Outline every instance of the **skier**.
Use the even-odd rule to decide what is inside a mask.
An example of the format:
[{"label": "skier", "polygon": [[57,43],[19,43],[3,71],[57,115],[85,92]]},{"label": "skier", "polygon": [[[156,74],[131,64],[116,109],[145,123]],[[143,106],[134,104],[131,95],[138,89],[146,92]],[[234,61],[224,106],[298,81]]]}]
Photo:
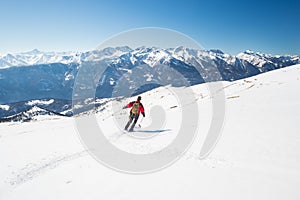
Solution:
[{"label": "skier", "polygon": [[[132,123],[132,124],[129,130],[131,132],[135,126],[138,120],[140,114],[141,112],[144,118],[145,116],[144,108],[141,102],[141,96],[138,96],[137,100],[131,102],[126,106],[123,108],[131,108],[130,113],[129,120],[125,127],[125,131],[127,131],[127,130],[131,123]],[[133,123],[132,122],[133,120]]]}]

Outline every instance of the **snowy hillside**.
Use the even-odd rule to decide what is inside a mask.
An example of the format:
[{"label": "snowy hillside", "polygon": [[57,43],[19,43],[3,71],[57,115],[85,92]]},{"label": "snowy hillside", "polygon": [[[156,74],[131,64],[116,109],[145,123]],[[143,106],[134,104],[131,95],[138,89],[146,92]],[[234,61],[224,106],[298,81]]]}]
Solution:
[{"label": "snowy hillside", "polygon": [[9,104],[4,104],[0,105],[0,122],[6,122],[10,120],[15,121],[17,120],[16,116],[22,115],[35,107],[56,115],[59,115],[72,116],[71,107],[72,102],[70,101],[63,100],[59,99],[41,99],[39,100],[35,100],[18,102]]},{"label": "snowy hillside", "polygon": [[42,118],[48,119],[50,115],[51,116],[55,118],[55,117],[64,116],[62,114],[47,110],[41,108],[34,105],[35,106],[33,106],[26,110],[10,116],[6,117],[0,118],[0,122],[28,122],[36,120],[40,120]]},{"label": "snowy hillside", "polygon": [[[140,175],[133,175],[121,173],[106,167],[95,160],[80,138],[73,118],[39,120],[27,123],[0,123],[0,199],[11,200],[28,199],[32,200],[47,199],[65,200],[88,199],[113,199],[143,200],[164,199],[229,199],[233,200],[248,199],[279,200],[285,199],[294,200],[300,199],[299,187],[300,183],[300,137],[299,133],[300,109],[300,64],[290,67],[231,82],[223,82],[224,86],[217,91],[224,91],[226,98],[226,117],[221,137],[216,146],[208,157],[200,159],[199,154],[211,122],[212,112],[212,100],[217,93],[210,94],[206,86],[211,83],[192,86],[196,102],[198,106],[199,120],[194,126],[198,126],[198,135],[190,149],[186,152],[184,156],[171,166],[155,173]],[[122,105],[136,97],[115,100],[108,99],[99,106],[95,112],[96,120],[108,141],[120,150],[131,153],[145,155],[160,150],[174,140],[180,128],[181,111],[189,106],[191,102],[178,103],[178,99],[174,95],[174,91],[187,88],[181,88],[168,86],[158,88],[142,94],[142,101],[146,110],[146,117],[141,124],[141,128],[132,133],[123,134],[122,130],[128,118],[128,110],[113,110],[112,105]],[[8,109],[6,105],[0,109]],[[79,115],[77,119],[87,115]],[[171,153],[177,153],[175,148]]]}]

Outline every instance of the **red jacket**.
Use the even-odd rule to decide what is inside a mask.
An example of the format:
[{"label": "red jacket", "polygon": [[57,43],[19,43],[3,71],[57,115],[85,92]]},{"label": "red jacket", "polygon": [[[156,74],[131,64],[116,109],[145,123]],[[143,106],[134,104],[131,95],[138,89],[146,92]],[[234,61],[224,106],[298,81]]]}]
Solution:
[{"label": "red jacket", "polygon": [[[138,102],[139,104],[139,109],[138,114],[143,113],[141,114],[145,117],[144,107],[143,106],[141,102],[139,101],[134,101],[130,102],[127,106],[127,108],[131,108],[132,107],[134,103]],[[130,111],[131,113],[131,110]]]}]

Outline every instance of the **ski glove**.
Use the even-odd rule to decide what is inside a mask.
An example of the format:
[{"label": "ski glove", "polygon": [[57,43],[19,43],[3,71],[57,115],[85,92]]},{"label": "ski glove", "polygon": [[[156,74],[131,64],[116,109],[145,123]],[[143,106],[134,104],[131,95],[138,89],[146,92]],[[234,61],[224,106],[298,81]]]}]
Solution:
[{"label": "ski glove", "polygon": [[142,113],[143,117],[145,117],[145,113],[144,112]]}]

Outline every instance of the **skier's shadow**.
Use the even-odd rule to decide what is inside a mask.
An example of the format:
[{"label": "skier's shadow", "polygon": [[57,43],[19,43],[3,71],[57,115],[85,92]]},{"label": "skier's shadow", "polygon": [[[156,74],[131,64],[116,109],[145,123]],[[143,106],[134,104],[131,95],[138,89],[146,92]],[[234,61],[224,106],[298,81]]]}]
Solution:
[{"label": "skier's shadow", "polygon": [[136,130],[137,132],[144,133],[159,133],[168,132],[172,130],[170,129],[165,129],[161,130]]}]

